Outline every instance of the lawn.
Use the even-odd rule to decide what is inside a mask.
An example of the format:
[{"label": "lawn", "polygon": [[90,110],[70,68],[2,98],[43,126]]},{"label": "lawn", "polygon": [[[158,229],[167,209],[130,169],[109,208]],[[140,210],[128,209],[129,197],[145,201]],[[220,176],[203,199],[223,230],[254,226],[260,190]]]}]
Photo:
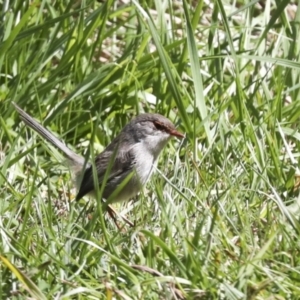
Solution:
[{"label": "lawn", "polygon": [[[93,1],[18,1],[1,1],[0,48],[0,299],[300,299],[300,203],[299,136],[300,98],[300,10],[296,1],[231,1],[227,0],[203,1]],[[13,101],[64,141],[75,152],[91,160],[100,153],[133,117],[144,112],[156,112],[168,117],[186,136],[184,140],[172,139],[161,155],[155,173],[139,195],[129,201],[115,204],[114,209],[134,223],[132,228],[118,217],[119,229],[105,211],[101,202],[89,197],[77,201],[71,175],[62,154],[25,125],[12,105]]]}]

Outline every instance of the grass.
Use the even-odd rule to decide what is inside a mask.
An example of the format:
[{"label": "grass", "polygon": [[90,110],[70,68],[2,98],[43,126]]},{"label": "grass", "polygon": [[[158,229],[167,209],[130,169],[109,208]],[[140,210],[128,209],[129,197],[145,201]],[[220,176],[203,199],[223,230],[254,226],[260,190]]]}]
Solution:
[{"label": "grass", "polygon": [[[1,15],[0,70],[1,139],[0,188],[0,298],[7,299],[187,299],[296,299],[300,298],[299,241],[299,135],[297,131],[300,115],[299,11],[297,3],[286,1],[212,1],[171,2],[151,1],[58,1],[42,1],[3,1]],[[41,139],[21,122],[12,105],[12,100],[59,136],[79,153],[91,157],[102,150],[131,118],[141,112],[158,112],[170,118],[187,137],[184,141],[173,140],[161,155],[156,173],[140,195],[128,202],[115,205],[117,210],[136,223],[134,228],[126,227],[121,232],[102,211],[101,203],[86,197],[77,203],[73,201],[75,194],[68,169],[62,164],[63,158],[59,152]]]}]

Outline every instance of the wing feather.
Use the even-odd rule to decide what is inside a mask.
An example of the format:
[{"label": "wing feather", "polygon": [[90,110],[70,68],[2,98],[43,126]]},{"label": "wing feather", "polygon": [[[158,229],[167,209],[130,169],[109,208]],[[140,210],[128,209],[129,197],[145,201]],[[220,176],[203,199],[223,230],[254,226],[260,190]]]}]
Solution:
[{"label": "wing feather", "polygon": [[[106,183],[106,186],[103,193],[103,198],[108,198],[113,191],[109,184],[117,178],[119,178],[120,183],[125,178],[134,167],[135,163],[135,159],[132,150],[126,151],[120,151],[115,159]],[[98,182],[100,186],[102,182],[105,174],[110,162],[111,157],[114,155],[113,151],[104,151],[96,157],[95,162],[98,178]],[[87,194],[93,191],[95,188],[93,177],[93,169],[92,165],[85,170],[76,200],[79,200]]]}]

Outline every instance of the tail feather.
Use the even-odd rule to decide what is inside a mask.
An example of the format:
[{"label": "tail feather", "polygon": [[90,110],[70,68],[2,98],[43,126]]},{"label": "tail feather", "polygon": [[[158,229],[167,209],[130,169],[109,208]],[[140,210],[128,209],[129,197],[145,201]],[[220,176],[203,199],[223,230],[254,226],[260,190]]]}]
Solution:
[{"label": "tail feather", "polygon": [[13,104],[16,109],[20,115],[21,119],[31,128],[34,130],[43,137],[49,142],[56,147],[62,151],[68,160],[70,160],[71,164],[75,166],[81,167],[85,164],[84,158],[78,155],[69,148],[62,142],[49,131],[36,121],[29,115],[24,111],[15,103],[13,101]]}]

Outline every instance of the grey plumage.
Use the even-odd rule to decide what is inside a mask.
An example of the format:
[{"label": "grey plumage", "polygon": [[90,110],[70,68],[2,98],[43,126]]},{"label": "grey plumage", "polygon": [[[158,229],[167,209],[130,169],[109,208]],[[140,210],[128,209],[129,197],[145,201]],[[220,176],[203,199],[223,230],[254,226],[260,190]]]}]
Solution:
[{"label": "grey plumage", "polygon": [[[103,152],[96,156],[95,160],[98,182],[101,185],[104,176],[111,159],[115,155],[112,165],[103,193],[103,198],[107,199],[123,181],[128,176],[131,174],[131,178],[121,191],[114,197],[113,202],[129,199],[139,192],[150,176],[159,154],[168,141],[173,136],[184,137],[175,127],[170,120],[159,114],[151,114],[148,113],[139,115],[124,127],[120,133],[106,148]],[[75,171],[75,175],[77,183],[78,193],[76,197],[77,200],[94,191],[93,169],[91,164],[87,164],[84,171],[85,159],[77,154],[69,148],[50,132],[14,103],[16,109],[25,123],[52,144],[61,150],[71,163],[71,168]]]}]

